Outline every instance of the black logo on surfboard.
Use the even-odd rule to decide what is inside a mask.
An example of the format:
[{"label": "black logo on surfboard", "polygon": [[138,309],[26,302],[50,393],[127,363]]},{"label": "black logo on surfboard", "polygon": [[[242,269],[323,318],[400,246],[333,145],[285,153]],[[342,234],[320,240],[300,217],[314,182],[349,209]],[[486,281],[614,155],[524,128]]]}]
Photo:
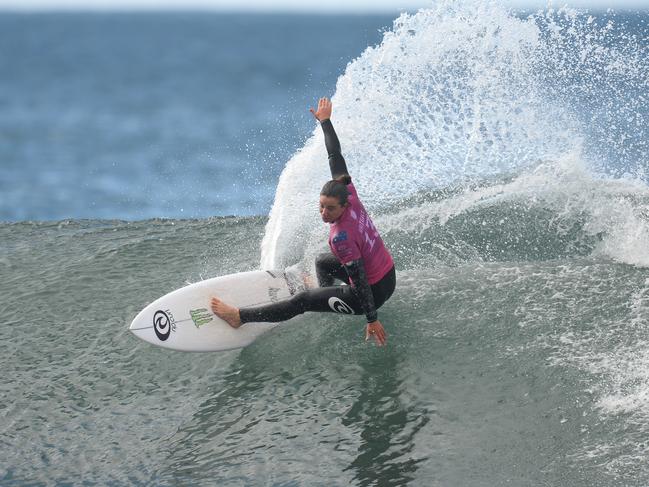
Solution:
[{"label": "black logo on surfboard", "polygon": [[154,313],[153,319],[153,324],[155,332],[158,338],[162,341],[167,340],[170,334],[171,330],[171,321],[168,315],[165,311],[159,310]]}]

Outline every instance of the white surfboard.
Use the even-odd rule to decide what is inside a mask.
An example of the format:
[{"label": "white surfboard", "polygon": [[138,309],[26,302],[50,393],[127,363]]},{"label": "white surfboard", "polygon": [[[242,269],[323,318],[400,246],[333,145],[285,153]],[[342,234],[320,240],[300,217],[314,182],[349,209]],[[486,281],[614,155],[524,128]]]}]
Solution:
[{"label": "white surfboard", "polygon": [[211,297],[217,296],[225,302],[238,307],[263,305],[287,298],[304,289],[304,283],[289,273],[282,271],[250,271],[213,278],[186,286],[170,293],[156,300],[141,311],[130,324],[130,331],[143,340],[158,346],[175,350],[199,352],[222,351],[245,347],[261,335],[278,325],[278,323],[247,323],[237,329],[233,328],[214,314],[210,308]]}]

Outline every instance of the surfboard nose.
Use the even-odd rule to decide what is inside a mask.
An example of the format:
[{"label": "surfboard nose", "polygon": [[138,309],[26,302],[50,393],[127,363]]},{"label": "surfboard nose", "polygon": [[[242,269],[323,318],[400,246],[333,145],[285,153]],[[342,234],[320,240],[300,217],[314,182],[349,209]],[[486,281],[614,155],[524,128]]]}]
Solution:
[{"label": "surfboard nose", "polygon": [[129,331],[139,338],[149,341],[147,337],[150,333],[153,326],[150,319],[149,315],[148,308],[145,308],[135,317],[129,326]]},{"label": "surfboard nose", "polygon": [[137,332],[141,331],[138,327],[138,325],[137,320],[133,320],[129,326],[129,331],[138,336],[141,335]]},{"label": "surfboard nose", "polygon": [[134,335],[140,339],[147,341],[148,341],[145,334],[145,331],[141,329],[136,328],[134,323],[131,323],[129,327],[129,331]]},{"label": "surfboard nose", "polygon": [[171,310],[160,306],[158,302],[154,302],[142,310],[134,319],[128,329],[140,339],[159,346],[168,347],[170,342],[174,341],[172,336],[177,329],[175,319]]}]

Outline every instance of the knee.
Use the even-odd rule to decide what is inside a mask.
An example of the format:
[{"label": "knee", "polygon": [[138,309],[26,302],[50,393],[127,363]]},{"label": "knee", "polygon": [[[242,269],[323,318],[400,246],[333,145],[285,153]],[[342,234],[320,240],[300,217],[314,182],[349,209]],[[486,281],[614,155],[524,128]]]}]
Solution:
[{"label": "knee", "polygon": [[317,256],[315,262],[316,268],[319,269],[328,269],[331,265],[331,254],[327,253],[322,253],[318,255]]},{"label": "knee", "polygon": [[332,259],[333,255],[328,253],[322,253],[317,256],[315,261],[316,269],[316,274],[318,281],[319,287],[327,287],[333,285],[333,272]]}]

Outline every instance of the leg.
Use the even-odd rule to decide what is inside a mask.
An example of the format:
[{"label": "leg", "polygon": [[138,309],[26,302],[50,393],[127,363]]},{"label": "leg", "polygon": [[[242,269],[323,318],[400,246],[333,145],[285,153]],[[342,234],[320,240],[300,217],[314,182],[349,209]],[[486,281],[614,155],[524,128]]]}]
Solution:
[{"label": "leg", "polygon": [[[288,299],[264,306],[243,308],[239,309],[229,305],[216,298],[212,298],[211,309],[215,314],[235,328],[249,322],[278,322],[288,320],[307,311],[324,312],[333,312],[359,315],[364,313],[356,294],[351,286],[330,286],[311,289],[301,292]],[[382,280],[372,286],[375,303],[377,309],[391,296],[395,288],[395,272],[393,268]]]},{"label": "leg", "polygon": [[362,310],[358,299],[350,286],[332,286],[321,288],[311,289],[298,293],[289,299],[263,306],[238,309],[241,323],[254,322],[278,322],[288,320],[307,311],[322,312],[336,312],[346,314],[362,314]]},{"label": "leg", "polygon": [[318,282],[320,287],[328,287],[334,285],[334,280],[337,279],[348,283],[348,276],[344,267],[332,253],[322,253],[317,256],[316,261],[316,271]]}]

